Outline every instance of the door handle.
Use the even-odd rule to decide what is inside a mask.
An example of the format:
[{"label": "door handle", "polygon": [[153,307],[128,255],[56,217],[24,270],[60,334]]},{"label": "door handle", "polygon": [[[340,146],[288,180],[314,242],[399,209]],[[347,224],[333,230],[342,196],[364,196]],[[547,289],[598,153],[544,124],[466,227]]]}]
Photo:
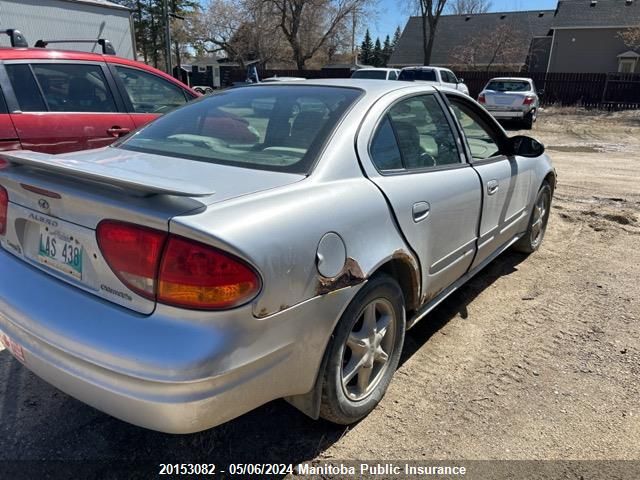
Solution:
[{"label": "door handle", "polygon": [[414,222],[418,223],[423,220],[429,215],[430,211],[430,204],[427,202],[418,202],[413,205],[412,210],[412,215]]},{"label": "door handle", "polygon": [[499,184],[497,180],[490,180],[487,184],[487,189],[488,195],[492,195],[496,193],[499,189]]},{"label": "door handle", "polygon": [[128,134],[131,130],[128,128],[122,128],[118,126],[114,126],[112,127],[107,129],[107,133],[111,136],[115,137],[119,137]]}]

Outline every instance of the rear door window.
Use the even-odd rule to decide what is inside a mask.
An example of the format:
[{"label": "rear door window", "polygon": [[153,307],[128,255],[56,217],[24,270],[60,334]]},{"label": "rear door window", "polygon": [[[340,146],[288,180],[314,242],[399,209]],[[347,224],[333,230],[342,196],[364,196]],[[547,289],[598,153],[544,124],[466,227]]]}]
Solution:
[{"label": "rear door window", "polygon": [[112,95],[109,89],[101,66],[88,64],[8,64],[6,68],[21,110],[27,112],[47,111],[56,112],[116,112],[117,108]]},{"label": "rear door window", "polygon": [[405,168],[409,170],[443,166],[460,163],[460,158],[455,137],[444,112],[434,95],[422,95],[398,102],[388,113],[400,148]]},{"label": "rear door window", "polygon": [[130,100],[134,113],[154,113],[161,114],[187,103],[187,98],[184,92],[181,88],[158,76],[138,69],[119,66],[115,68],[122,82]]}]

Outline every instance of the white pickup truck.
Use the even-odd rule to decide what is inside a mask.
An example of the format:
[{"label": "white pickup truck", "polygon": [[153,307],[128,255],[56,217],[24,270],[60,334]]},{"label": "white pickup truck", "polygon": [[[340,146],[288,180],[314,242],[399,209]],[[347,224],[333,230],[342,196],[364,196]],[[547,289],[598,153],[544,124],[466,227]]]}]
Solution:
[{"label": "white pickup truck", "polygon": [[469,95],[469,89],[464,83],[463,79],[458,79],[454,73],[450,70],[445,68],[428,66],[419,66],[415,67],[406,67],[401,70],[397,80],[404,81],[416,81],[453,88]]}]

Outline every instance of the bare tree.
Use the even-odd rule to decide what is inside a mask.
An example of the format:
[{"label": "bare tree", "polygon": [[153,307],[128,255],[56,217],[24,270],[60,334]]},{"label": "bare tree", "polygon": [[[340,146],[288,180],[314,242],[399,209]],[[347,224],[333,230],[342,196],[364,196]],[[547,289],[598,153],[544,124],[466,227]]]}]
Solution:
[{"label": "bare tree", "polygon": [[447,9],[447,11],[453,14],[458,15],[473,14],[486,13],[490,9],[492,1],[487,0],[450,0],[450,3]]},{"label": "bare tree", "polygon": [[431,59],[437,26],[443,11],[447,3],[447,0],[417,0],[422,23],[423,41],[423,57],[424,65],[428,65],[431,63]]},{"label": "bare tree", "polygon": [[466,69],[477,70],[484,68],[487,72],[494,66],[498,65],[504,68],[510,68],[515,65],[524,63],[528,50],[517,30],[508,25],[500,25],[491,31],[482,33],[472,38],[465,39],[461,46],[453,50],[450,56],[449,63]]},{"label": "bare tree", "polygon": [[619,33],[618,36],[622,39],[626,46],[632,49],[640,49],[640,27],[634,27],[632,28],[628,28]]},{"label": "bare tree", "polygon": [[308,60],[321,50],[330,39],[335,38],[336,32],[350,19],[352,14],[362,8],[369,0],[263,0],[266,4],[270,5],[279,22],[280,29],[291,48],[293,60],[298,69],[304,69]]}]

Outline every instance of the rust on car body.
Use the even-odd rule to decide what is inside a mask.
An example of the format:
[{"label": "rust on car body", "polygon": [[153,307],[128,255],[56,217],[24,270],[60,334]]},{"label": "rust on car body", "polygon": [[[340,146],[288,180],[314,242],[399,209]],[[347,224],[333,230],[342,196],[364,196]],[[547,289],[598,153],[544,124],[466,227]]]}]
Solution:
[{"label": "rust on car body", "polygon": [[316,293],[319,295],[323,295],[335,290],[356,285],[363,282],[366,278],[366,277],[357,261],[351,257],[347,257],[344,267],[339,274],[332,278],[328,278],[320,276]]}]

